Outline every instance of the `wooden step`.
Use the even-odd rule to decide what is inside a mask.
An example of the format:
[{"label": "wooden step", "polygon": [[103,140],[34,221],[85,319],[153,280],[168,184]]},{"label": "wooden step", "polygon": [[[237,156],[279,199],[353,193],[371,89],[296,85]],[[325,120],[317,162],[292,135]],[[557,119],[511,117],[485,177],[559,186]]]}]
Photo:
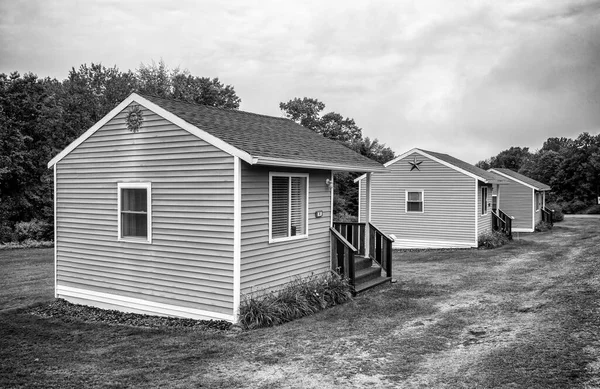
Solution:
[{"label": "wooden step", "polygon": [[355,266],[355,271],[357,272],[360,270],[364,269],[371,268],[372,264],[372,260],[368,257],[355,256],[354,258]]},{"label": "wooden step", "polygon": [[381,268],[377,265],[373,265],[373,266],[359,270],[355,271],[355,285],[361,284],[373,279],[379,278],[381,275]]},{"label": "wooden step", "polygon": [[380,276],[380,277],[372,279],[360,284],[356,284],[355,287],[355,294],[358,294],[363,292],[374,287],[387,282],[391,282],[392,277],[386,277]]}]

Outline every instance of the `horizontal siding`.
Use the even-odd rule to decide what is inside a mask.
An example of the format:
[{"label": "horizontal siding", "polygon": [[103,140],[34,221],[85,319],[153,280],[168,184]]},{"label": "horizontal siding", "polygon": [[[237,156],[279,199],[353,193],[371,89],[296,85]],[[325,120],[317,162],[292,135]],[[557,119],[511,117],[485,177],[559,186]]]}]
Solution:
[{"label": "horizontal siding", "polygon": [[[324,273],[330,269],[330,244],[329,229],[331,217],[331,194],[324,181],[332,176],[329,171],[316,170],[304,171],[289,169],[281,170],[252,166],[243,163],[242,168],[242,211],[241,262],[241,289],[243,294],[253,290],[276,289],[297,276],[302,277],[307,275]],[[287,242],[269,243],[269,222],[268,218],[269,196],[269,171],[280,171],[309,174],[308,238]],[[315,217],[315,211],[322,211],[324,215],[320,218]]]},{"label": "horizontal siding", "polygon": [[[430,242],[429,247],[468,247],[475,245],[475,179],[465,175],[435,161],[415,153],[389,166],[391,172],[386,174],[373,174],[371,194],[371,221],[385,233],[395,235],[399,241],[395,246],[409,247],[414,242],[413,248],[422,248]],[[407,191],[424,191],[424,213],[405,213],[405,192]],[[419,166],[419,170],[410,170],[411,166],[408,162],[415,158],[422,162]],[[360,198],[362,202],[365,198],[366,179],[362,180]],[[361,202],[361,221],[366,213],[362,211],[365,207]]]},{"label": "horizontal siding", "polygon": [[[116,116],[57,164],[57,283],[60,290],[86,292],[62,296],[94,305],[94,296],[98,296],[96,306],[114,306],[120,309],[160,314],[171,311],[151,311],[153,307],[171,307],[182,316],[188,316],[179,307],[187,308],[191,312],[203,312],[216,318],[233,314],[233,157],[145,109],[143,126],[138,133],[128,132],[124,120],[126,111]],[[117,182],[152,182],[152,244],[118,241]],[[129,308],[126,301],[136,301]]]},{"label": "horizontal siding", "polygon": [[533,226],[532,222],[533,214],[533,189],[508,179],[506,178],[507,184],[500,185],[499,193],[500,199],[500,209],[508,215],[513,217],[512,226],[513,229],[519,229],[525,231],[533,231]]}]

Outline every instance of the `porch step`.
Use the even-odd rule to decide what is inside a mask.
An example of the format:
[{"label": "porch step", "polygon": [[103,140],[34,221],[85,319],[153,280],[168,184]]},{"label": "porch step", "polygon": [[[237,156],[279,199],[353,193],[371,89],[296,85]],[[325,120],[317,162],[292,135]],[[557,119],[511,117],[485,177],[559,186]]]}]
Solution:
[{"label": "porch step", "polygon": [[391,282],[392,277],[386,277],[380,276],[380,277],[372,279],[366,282],[359,284],[355,285],[355,294],[358,294],[363,292],[376,286],[387,282]]},{"label": "porch step", "polygon": [[380,277],[381,277],[381,269],[378,265],[374,265],[367,268],[359,269],[361,270],[356,270],[355,275],[355,285],[358,285]]},{"label": "porch step", "polygon": [[356,256],[354,257],[355,267],[355,271],[359,272],[357,271],[364,269],[371,268],[372,264],[372,260],[368,257]]}]

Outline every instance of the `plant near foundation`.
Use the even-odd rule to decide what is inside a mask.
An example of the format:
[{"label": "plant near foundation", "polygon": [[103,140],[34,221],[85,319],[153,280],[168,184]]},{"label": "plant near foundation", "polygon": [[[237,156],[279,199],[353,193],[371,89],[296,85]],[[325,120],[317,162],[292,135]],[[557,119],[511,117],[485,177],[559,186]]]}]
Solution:
[{"label": "plant near foundation", "polygon": [[480,234],[478,238],[478,248],[485,249],[491,249],[499,247],[504,245],[508,243],[509,241],[508,237],[504,233],[497,231],[491,231]]},{"label": "plant near foundation", "polygon": [[249,329],[274,326],[313,314],[326,308],[347,302],[352,298],[350,285],[347,280],[332,271],[323,275],[303,278],[297,278],[288,283],[284,288],[277,292],[262,293],[258,292],[247,294],[240,304],[240,323],[244,328]]},{"label": "plant near foundation", "polygon": [[543,232],[548,231],[552,229],[552,225],[550,223],[542,221],[540,221],[534,227],[536,232]]}]

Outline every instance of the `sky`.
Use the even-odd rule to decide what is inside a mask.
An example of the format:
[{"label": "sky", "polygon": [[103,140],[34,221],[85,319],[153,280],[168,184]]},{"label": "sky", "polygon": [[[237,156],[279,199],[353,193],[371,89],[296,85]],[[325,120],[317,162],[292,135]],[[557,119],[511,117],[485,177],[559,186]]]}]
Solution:
[{"label": "sky", "polygon": [[365,1],[185,0],[171,1],[85,0],[0,0],[0,73],[29,72],[63,81],[71,68],[98,62],[124,71],[163,60],[170,69],[179,68],[199,77],[218,77],[222,83],[233,86],[241,101],[240,110],[275,116],[283,116],[278,104],[299,97],[313,97],[326,104],[324,113],[334,111],[353,119],[363,131],[363,137],[376,138],[400,154],[415,147],[448,154],[473,164],[514,146],[538,150],[549,136],[575,138],[584,131],[594,135],[600,133],[600,0],[419,0]]}]

